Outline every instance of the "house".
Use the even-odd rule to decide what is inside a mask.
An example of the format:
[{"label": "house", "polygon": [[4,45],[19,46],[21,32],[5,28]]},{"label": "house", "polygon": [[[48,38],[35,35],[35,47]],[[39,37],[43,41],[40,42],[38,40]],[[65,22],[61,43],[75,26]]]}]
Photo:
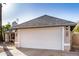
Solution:
[{"label": "house", "polygon": [[15,40],[15,30],[11,29],[6,31],[5,30],[5,35],[4,40],[6,43],[10,42],[14,42]]},{"label": "house", "polygon": [[21,24],[17,24],[19,25],[14,26],[15,31],[16,29],[15,36],[15,46],[18,47],[29,48],[44,49],[59,50],[68,50],[66,51],[70,50],[70,45],[71,35],[71,31],[70,30],[72,26],[76,25],[76,23],[62,19],[46,15],[42,15],[44,16],[41,16],[37,18],[31,20],[23,23]]},{"label": "house", "polygon": [[12,28],[10,29],[6,31],[5,30],[5,34],[4,37],[5,35],[4,40],[6,42],[15,42],[15,30],[13,29],[11,29],[18,24],[17,23],[15,20],[13,23],[12,21]]}]

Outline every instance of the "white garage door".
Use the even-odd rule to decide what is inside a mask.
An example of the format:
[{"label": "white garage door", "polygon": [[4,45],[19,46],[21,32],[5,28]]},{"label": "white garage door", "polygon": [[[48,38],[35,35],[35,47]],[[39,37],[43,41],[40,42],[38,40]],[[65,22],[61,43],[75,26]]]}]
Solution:
[{"label": "white garage door", "polygon": [[51,28],[42,28],[28,29],[22,29],[18,30],[18,34],[20,41],[20,47],[29,48],[34,48],[45,49],[49,49],[62,50],[62,28],[60,27],[53,27]]}]

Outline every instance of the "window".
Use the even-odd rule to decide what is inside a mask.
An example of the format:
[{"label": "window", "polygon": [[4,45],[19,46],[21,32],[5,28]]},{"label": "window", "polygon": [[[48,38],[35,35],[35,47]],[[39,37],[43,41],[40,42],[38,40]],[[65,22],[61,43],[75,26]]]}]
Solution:
[{"label": "window", "polygon": [[15,33],[12,33],[11,35],[11,39],[15,39]]},{"label": "window", "polygon": [[66,30],[68,30],[68,26],[66,26]]}]

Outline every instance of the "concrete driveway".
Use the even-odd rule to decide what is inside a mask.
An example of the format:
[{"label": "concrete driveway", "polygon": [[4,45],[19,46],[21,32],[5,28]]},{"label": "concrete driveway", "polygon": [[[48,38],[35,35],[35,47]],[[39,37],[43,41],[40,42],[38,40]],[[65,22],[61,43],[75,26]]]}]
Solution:
[{"label": "concrete driveway", "polygon": [[22,52],[26,55],[31,56],[79,56],[79,52],[74,52],[64,51],[52,50],[42,49],[38,49],[26,48],[17,48],[18,50]]},{"label": "concrete driveway", "polygon": [[0,56],[79,56],[79,52],[69,52],[61,51],[53,50],[39,49],[25,48],[17,48],[14,46],[9,46],[5,44],[0,44]]}]

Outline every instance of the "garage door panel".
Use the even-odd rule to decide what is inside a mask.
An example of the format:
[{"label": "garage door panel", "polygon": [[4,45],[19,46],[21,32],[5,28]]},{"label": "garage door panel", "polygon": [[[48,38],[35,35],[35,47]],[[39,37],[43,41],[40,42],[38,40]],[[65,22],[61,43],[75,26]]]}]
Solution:
[{"label": "garage door panel", "polygon": [[58,27],[54,28],[44,28],[30,29],[22,29],[20,32],[20,38],[21,42],[20,40],[21,44],[21,47],[32,48],[46,49],[56,49],[54,50],[58,49],[56,50],[61,50],[62,46],[62,40],[61,42],[62,38],[62,35],[61,30],[62,32],[61,27],[56,28]]}]

